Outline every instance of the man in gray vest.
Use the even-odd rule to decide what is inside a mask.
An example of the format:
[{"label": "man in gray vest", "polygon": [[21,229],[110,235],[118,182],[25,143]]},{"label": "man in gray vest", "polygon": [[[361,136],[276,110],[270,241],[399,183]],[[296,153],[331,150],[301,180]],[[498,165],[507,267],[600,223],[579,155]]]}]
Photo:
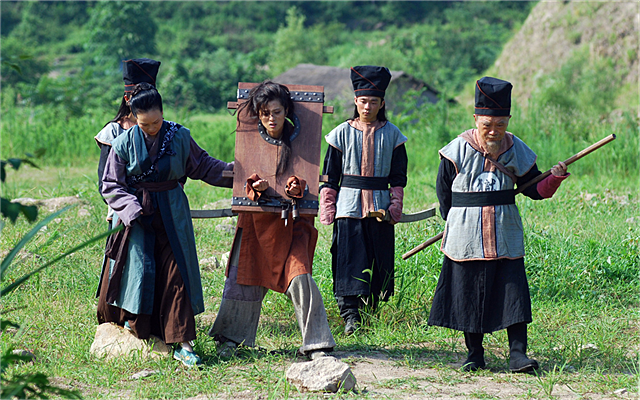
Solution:
[{"label": "man in gray vest", "polygon": [[[474,116],[476,128],[465,131],[438,152],[441,158],[436,185],[441,214],[446,224],[441,250],[444,254],[443,265],[435,293],[428,324],[463,331],[469,356],[463,365],[465,371],[474,371],[485,367],[483,334],[507,328],[510,348],[510,371],[515,372],[531,372],[539,367],[538,362],[526,356],[527,340],[527,324],[532,321],[530,296],[524,265],[524,244],[522,223],[515,202],[514,186],[522,185],[541,174],[536,165],[536,154],[521,140],[507,130],[510,117],[511,83],[496,78],[484,77],[476,82]],[[535,200],[550,198],[568,174],[565,163],[559,162],[548,177],[524,190],[523,194]]]},{"label": "man in gray vest", "polygon": [[[323,172],[329,179],[320,191],[320,222],[325,225],[334,224],[331,252],[334,293],[341,316],[345,322],[345,334],[349,335],[355,332],[361,322],[361,312],[374,311],[379,301],[387,301],[394,292],[394,224],[401,220],[404,191],[407,181],[407,158],[405,146],[407,139],[396,126],[387,120],[385,112],[385,92],[391,80],[391,72],[384,66],[356,66],[351,69],[351,79],[354,91],[354,110],[353,117],[332,130],[325,138],[329,146],[326,153]],[[384,210],[392,217],[389,222],[370,217],[370,212]]]}]

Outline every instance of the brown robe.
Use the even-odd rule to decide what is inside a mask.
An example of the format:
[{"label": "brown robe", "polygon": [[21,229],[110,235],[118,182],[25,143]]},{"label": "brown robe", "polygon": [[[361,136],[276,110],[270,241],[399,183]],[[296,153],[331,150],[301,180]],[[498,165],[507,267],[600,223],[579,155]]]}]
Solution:
[{"label": "brown robe", "polygon": [[281,293],[285,293],[292,279],[299,275],[312,273],[312,264],[318,233],[314,225],[314,217],[302,215],[295,221],[290,216],[286,227],[279,214],[271,213],[240,213],[234,243],[238,238],[241,229],[241,241],[237,282],[242,285],[261,286]]},{"label": "brown robe", "polygon": [[159,337],[166,343],[180,343],[196,339],[196,329],[194,316],[190,301],[177,264],[160,214],[156,213],[151,224],[156,233],[155,249],[156,271],[155,293],[153,311],[153,315],[141,314],[132,314],[121,308],[108,304],[106,300],[107,295],[109,269],[104,267],[97,310],[97,317],[100,324],[108,322],[112,322],[122,326],[128,321],[131,328],[136,336],[141,339],[147,339],[152,335]]}]

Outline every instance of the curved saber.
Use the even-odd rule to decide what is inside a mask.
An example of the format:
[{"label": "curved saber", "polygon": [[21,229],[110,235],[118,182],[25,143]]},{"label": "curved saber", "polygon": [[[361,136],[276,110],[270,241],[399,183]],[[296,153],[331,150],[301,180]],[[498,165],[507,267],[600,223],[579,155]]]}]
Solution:
[{"label": "curved saber", "polygon": [[[405,214],[403,213],[399,223],[405,223],[414,222],[426,219],[435,216],[436,212],[435,208],[425,210],[410,214]],[[391,217],[390,214],[383,209],[376,211],[372,211],[367,214],[367,217],[376,217],[378,221],[390,221]]]}]

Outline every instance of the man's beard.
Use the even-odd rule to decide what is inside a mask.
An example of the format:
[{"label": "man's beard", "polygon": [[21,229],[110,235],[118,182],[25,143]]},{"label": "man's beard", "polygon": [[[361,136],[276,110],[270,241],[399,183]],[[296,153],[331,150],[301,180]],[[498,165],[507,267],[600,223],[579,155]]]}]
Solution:
[{"label": "man's beard", "polygon": [[486,151],[489,153],[494,155],[498,153],[500,149],[501,145],[501,141],[488,141],[485,143]]}]

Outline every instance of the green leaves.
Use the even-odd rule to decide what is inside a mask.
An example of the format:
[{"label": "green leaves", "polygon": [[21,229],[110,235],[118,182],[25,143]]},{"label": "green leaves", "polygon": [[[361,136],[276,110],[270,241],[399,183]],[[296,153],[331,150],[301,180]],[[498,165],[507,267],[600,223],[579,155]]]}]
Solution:
[{"label": "green leaves", "polygon": [[[125,226],[121,225],[102,234],[96,236],[86,241],[30,272],[17,279],[13,282],[0,290],[0,297],[5,296],[13,291],[32,276],[52,265],[71,254],[72,254],[124,228]],[[54,218],[73,206],[68,206],[51,215],[34,227],[10,252],[5,258],[0,266],[0,280],[3,279],[17,253],[40,229]]]},{"label": "green leaves", "polygon": [[[48,376],[42,373],[37,373],[33,374],[22,374],[14,375],[11,380],[3,380],[2,388],[0,392],[0,397],[4,399],[48,399],[50,395],[56,395],[63,398],[72,399],[82,399],[80,392],[76,390],[70,390],[64,389],[51,385]],[[15,363],[20,362],[29,361],[31,357],[12,354],[9,348],[2,357],[2,370],[9,365]]]},{"label": "green leaves", "polygon": [[89,32],[89,37],[85,47],[92,57],[94,62],[99,65],[103,63],[107,66],[112,66],[122,59],[141,57],[148,57],[156,52],[155,37],[157,26],[154,19],[149,16],[146,2],[112,1],[95,2],[89,13],[90,17],[87,25]]},{"label": "green leaves", "polygon": [[[0,209],[2,217],[7,218],[14,224],[20,214],[23,214],[28,221],[32,222],[36,220],[38,213],[37,206],[26,206],[17,202],[13,202],[3,197],[0,200]],[[0,172],[1,182],[4,183],[6,178],[6,172],[5,168],[7,165],[11,166],[14,170],[18,170],[22,164],[27,164],[39,169],[37,165],[28,158],[18,159],[20,158],[10,158],[6,160],[0,160]],[[45,154],[45,148],[39,148],[34,154],[26,153],[27,157],[34,158],[38,158]]]},{"label": "green leaves", "polygon": [[21,213],[26,218],[29,222],[33,222],[37,219],[38,211],[36,206],[26,206],[18,202],[12,202],[4,198],[0,198],[0,208],[2,217],[7,218],[14,224]]}]

